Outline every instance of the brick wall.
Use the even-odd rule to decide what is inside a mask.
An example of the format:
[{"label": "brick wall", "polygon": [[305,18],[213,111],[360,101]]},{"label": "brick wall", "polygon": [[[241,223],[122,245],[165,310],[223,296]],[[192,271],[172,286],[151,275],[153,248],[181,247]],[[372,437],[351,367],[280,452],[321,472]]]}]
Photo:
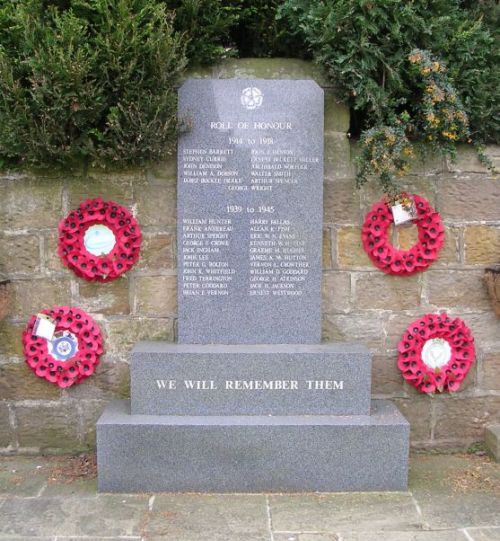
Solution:
[{"label": "brick wall", "polygon": [[[12,302],[8,317],[0,325],[0,452],[65,452],[92,448],[95,443],[95,422],[108,400],[129,395],[129,351],[135,342],[142,339],[176,340],[176,261],[175,238],[176,167],[174,158],[166,163],[143,170],[112,172],[102,170],[3,174],[0,178],[0,272],[11,278]],[[314,78],[325,87],[325,174],[323,260],[323,332],[325,341],[362,341],[373,351],[373,396],[392,399],[412,424],[412,446],[429,449],[463,449],[483,438],[483,425],[500,418],[500,320],[492,312],[482,280],[484,266],[500,262],[500,179],[490,176],[471,151],[462,149],[457,164],[451,165],[438,158],[417,164],[405,180],[405,188],[426,197],[442,216],[446,226],[446,242],[439,260],[426,272],[408,278],[387,276],[372,266],[360,245],[360,226],[369,207],[382,196],[376,182],[359,191],[355,188],[352,155],[356,149],[346,136],[349,120],[348,110],[337,102],[314,67],[298,61],[266,60],[238,60],[195,76],[232,77]],[[127,275],[109,284],[91,284],[78,279],[60,263],[57,254],[57,223],[84,198],[99,196],[114,200],[132,208],[142,228],[144,238],[140,263]],[[30,314],[57,304],[72,304],[92,313],[104,332],[106,352],[96,374],[82,384],[63,391],[36,377],[23,363],[20,335]],[[462,317],[475,332],[478,359],[460,392],[453,395],[422,396],[404,383],[396,366],[396,345],[407,324],[424,313],[445,309],[452,315]],[[409,247],[416,238],[414,228],[395,231],[393,241],[401,247]],[[488,149],[494,160],[500,161],[500,148]]]}]

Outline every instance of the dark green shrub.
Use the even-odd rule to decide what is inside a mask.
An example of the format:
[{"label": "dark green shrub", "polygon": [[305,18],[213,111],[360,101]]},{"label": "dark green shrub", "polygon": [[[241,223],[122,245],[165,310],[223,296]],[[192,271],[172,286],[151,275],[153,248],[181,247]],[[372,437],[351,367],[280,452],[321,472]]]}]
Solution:
[{"label": "dark green shrub", "polygon": [[39,2],[35,0],[11,0],[0,5],[0,156],[4,159],[34,164],[68,161],[85,157],[94,162],[117,161],[125,163],[159,159],[171,148],[177,134],[175,81],[186,64],[184,39],[173,28],[172,18],[163,5],[151,0],[74,0],[70,2]]},{"label": "dark green shrub", "polygon": [[235,55],[237,51],[231,36],[233,29],[238,23],[240,15],[239,1],[207,0],[165,0],[166,6],[175,15],[174,24],[175,29],[184,33],[188,39],[187,54],[190,64],[209,64],[221,58]]},{"label": "dark green shrub", "polygon": [[277,16],[283,0],[223,0],[230,5],[237,6],[238,12],[238,24],[232,28],[232,38],[238,50],[239,56],[244,57],[297,57],[302,58],[307,55],[307,51],[303,46],[302,41],[296,39],[286,20]]},{"label": "dark green shrub", "polygon": [[[484,6],[467,7],[458,0],[416,0],[408,3],[394,0],[285,0],[279,15],[288,21],[297,39],[302,39],[317,62],[323,66],[343,99],[352,106],[359,130],[372,129],[368,139],[372,141],[372,149],[362,149],[361,157],[370,158],[374,147],[379,152],[386,133],[400,133],[401,127],[396,124],[402,113],[407,116],[404,135],[412,141],[431,141],[435,149],[453,157],[457,141],[467,141],[471,133],[477,142],[498,141],[500,136],[497,107],[499,95],[498,85],[500,60],[494,33],[481,20],[480,11]],[[439,86],[448,100],[445,107],[438,106],[441,125],[432,125],[425,117],[430,113],[429,96],[424,90],[429,77],[439,78]],[[438,62],[442,69],[437,73],[425,74],[423,65],[414,70],[408,56],[414,49],[419,50],[429,62]],[[449,96],[453,96],[454,106],[463,118],[463,126],[451,131],[444,126],[446,111],[450,109]],[[380,177],[386,190],[393,190],[394,177],[385,173],[383,179],[375,166],[371,171]],[[402,164],[394,148],[405,148],[405,141],[401,140],[393,149],[387,149],[387,155]],[[369,173],[369,164],[361,164],[358,182],[363,184]],[[457,124],[457,119],[448,122],[448,127]],[[362,146],[367,138],[362,134],[361,140]]]}]

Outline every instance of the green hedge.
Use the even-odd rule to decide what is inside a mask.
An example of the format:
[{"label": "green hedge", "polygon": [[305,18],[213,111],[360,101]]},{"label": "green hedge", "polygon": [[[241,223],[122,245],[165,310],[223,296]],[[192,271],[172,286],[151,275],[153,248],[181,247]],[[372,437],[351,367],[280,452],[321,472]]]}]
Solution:
[{"label": "green hedge", "polygon": [[[424,80],[408,59],[414,48],[441,64],[440,82],[454,91],[468,118],[467,129],[460,130],[460,136],[483,142],[500,142],[500,125],[498,116],[500,51],[498,36],[499,8],[495,0],[413,0],[405,3],[398,0],[0,0],[0,163],[45,164],[86,159],[93,163],[139,163],[163,158],[174,146],[178,130],[176,118],[176,86],[179,76],[187,64],[210,64],[228,56],[289,56],[314,59],[324,67],[341,96],[353,108],[353,134],[369,130],[377,148],[387,133],[402,132],[411,140],[428,137],[421,115],[430,109],[423,106]],[[434,146],[449,151],[453,145],[435,130]]]},{"label": "green hedge", "polygon": [[3,4],[0,14],[0,154],[3,158],[31,164],[66,162],[84,157],[94,162],[112,161],[125,163],[159,159],[170,149],[176,135],[176,80],[186,64],[185,39],[173,29],[172,17],[167,14],[165,6],[148,0],[77,0],[72,2],[71,9],[62,10],[35,0],[11,0]]}]

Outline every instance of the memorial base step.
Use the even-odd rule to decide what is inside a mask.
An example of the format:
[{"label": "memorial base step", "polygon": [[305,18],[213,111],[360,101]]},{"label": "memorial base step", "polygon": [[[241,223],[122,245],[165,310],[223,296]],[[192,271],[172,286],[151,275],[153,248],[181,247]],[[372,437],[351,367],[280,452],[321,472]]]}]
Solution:
[{"label": "memorial base step", "polygon": [[129,400],[118,400],[110,403],[97,423],[98,489],[104,492],[211,492],[215,493],[246,492],[280,492],[391,491],[406,490],[409,446],[409,424],[391,402],[376,400],[372,402],[372,414],[368,416],[337,416],[319,415],[275,416],[177,416],[131,415]]},{"label": "memorial base step", "polygon": [[131,364],[131,408],[133,414],[156,415],[224,416],[229,415],[370,415],[371,371],[371,354],[365,346],[345,343],[310,345],[194,345],[159,342],[140,342],[133,348]]}]

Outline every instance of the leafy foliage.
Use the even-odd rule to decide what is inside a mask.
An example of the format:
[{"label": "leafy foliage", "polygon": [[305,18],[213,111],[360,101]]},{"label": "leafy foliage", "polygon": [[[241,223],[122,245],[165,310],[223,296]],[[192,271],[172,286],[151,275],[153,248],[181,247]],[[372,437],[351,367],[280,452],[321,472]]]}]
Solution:
[{"label": "leafy foliage", "polygon": [[166,7],[174,14],[174,28],[188,37],[187,56],[191,64],[209,64],[221,58],[236,55],[237,51],[232,38],[231,33],[238,23],[240,18],[240,9],[238,1],[206,0],[165,0]]},{"label": "leafy foliage", "polygon": [[[388,191],[408,162],[407,146],[423,141],[452,157],[457,142],[472,139],[480,143],[500,142],[500,125],[498,113],[500,68],[500,7],[495,0],[237,0],[0,0],[0,161],[46,164],[84,158],[94,162],[139,162],[162,158],[174,145],[177,133],[175,84],[185,65],[209,64],[228,56],[289,56],[314,59],[324,67],[340,96],[352,107],[352,131],[361,135],[362,155],[368,161],[360,166],[359,183],[367,180],[373,159],[378,165],[374,169]],[[393,146],[381,148],[393,135],[400,139]],[[415,51],[419,51],[422,63],[411,61]]]},{"label": "leafy foliage", "polygon": [[[365,182],[370,173],[378,175],[386,191],[394,190],[394,176],[404,164],[399,150],[406,148],[406,142],[427,141],[437,150],[453,157],[457,141],[468,141],[471,136],[478,142],[498,142],[500,138],[500,125],[498,121],[498,84],[500,63],[498,41],[498,30],[494,25],[498,18],[490,13],[487,23],[483,23],[483,13],[491,2],[467,5],[457,0],[415,0],[408,2],[391,0],[285,0],[280,12],[294,30],[296,39],[300,38],[336,86],[339,94],[354,110],[361,137],[361,158],[358,184]],[[401,138],[397,144],[380,148],[388,133]],[[411,50],[417,51],[421,62],[412,61]],[[402,114],[407,115],[404,133],[400,125]]]},{"label": "leafy foliage", "polygon": [[0,3],[0,154],[3,158],[33,164],[64,162],[85,157],[94,162],[119,161],[123,164],[161,158],[171,147],[177,130],[175,85],[178,75],[186,64],[184,39],[173,28],[172,18],[164,6],[150,0],[73,0],[70,6],[63,2],[39,2],[35,0],[11,0]]},{"label": "leafy foliage", "polygon": [[237,25],[233,27],[231,35],[241,57],[296,57],[301,58],[307,55],[301,40],[297,40],[290,28],[286,20],[278,16],[279,9],[283,3],[282,0],[223,0],[223,2],[237,7],[238,18]]},{"label": "leafy foliage", "polygon": [[358,167],[357,182],[358,187],[368,181],[370,175],[377,175],[386,194],[395,195],[397,191],[395,187],[395,178],[402,176],[410,170],[410,160],[415,154],[406,134],[409,119],[407,114],[402,114],[400,118],[395,119],[392,125],[377,125],[363,131],[360,141],[361,154],[356,158]]}]

